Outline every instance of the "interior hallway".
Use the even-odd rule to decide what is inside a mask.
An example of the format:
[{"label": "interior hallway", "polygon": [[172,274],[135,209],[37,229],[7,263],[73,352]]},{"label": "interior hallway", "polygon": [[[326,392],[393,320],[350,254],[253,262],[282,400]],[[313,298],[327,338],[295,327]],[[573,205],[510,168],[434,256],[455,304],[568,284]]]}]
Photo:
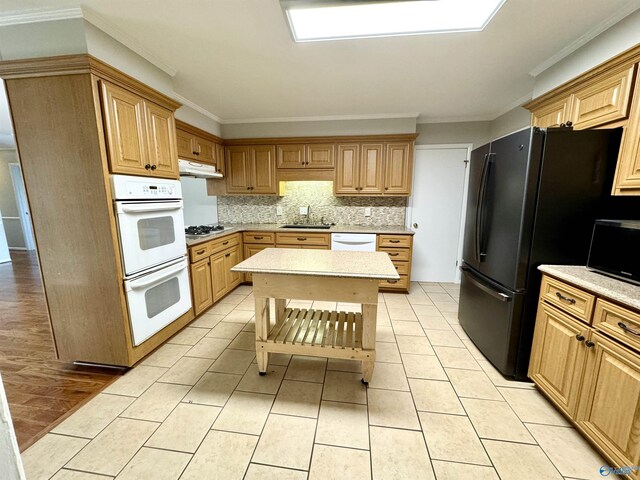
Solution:
[{"label": "interior hallway", "polygon": [[114,373],[103,369],[79,367],[56,360],[53,342],[36,253],[11,250],[12,263],[0,264],[0,369],[20,449],[24,450],[67,413],[99,391],[114,378]]}]

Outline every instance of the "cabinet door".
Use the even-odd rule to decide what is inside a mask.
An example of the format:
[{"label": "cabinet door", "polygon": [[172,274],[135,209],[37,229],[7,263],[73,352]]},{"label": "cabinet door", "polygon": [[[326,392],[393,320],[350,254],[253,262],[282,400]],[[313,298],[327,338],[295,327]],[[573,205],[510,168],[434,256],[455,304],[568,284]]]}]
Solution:
[{"label": "cabinet door", "polygon": [[178,165],[178,157],[176,145],[175,126],[174,114],[169,110],[157,105],[145,101],[148,155],[151,166],[152,175],[160,177],[179,178]]},{"label": "cabinet door", "polygon": [[196,144],[197,160],[202,163],[213,164],[215,163],[215,145],[213,142],[197,137],[195,137]]},{"label": "cabinet door", "polygon": [[538,309],[528,376],[571,417],[575,415],[582,373],[587,349],[584,344],[589,330],[586,325],[561,312],[554,307],[541,302]]},{"label": "cabinet door", "polygon": [[276,167],[275,155],[276,151],[275,146],[265,146],[257,146],[251,147],[251,176],[250,174],[251,193],[256,194],[277,194]]},{"label": "cabinet door", "polygon": [[306,163],[307,168],[318,169],[327,169],[334,168],[335,164],[335,148],[334,144],[310,144],[306,146]]},{"label": "cabinet door", "polygon": [[617,165],[613,189],[613,195],[640,195],[640,69],[636,76],[635,86],[634,90],[629,118],[623,137],[621,150]]},{"label": "cabinet door", "polygon": [[[636,465],[640,463],[640,379],[640,356],[598,333],[594,332],[591,339],[595,345],[589,349],[580,403],[576,422],[583,432],[589,438],[612,458],[618,466]],[[634,479],[640,478],[640,472],[636,471],[629,476]]]},{"label": "cabinet door", "polygon": [[104,107],[105,125],[110,166],[112,173],[117,173],[137,175],[149,175],[150,167],[146,145],[144,102],[142,98],[126,90],[105,81],[101,82]]},{"label": "cabinet door", "polygon": [[249,193],[251,185],[250,182],[250,147],[242,146],[231,146],[226,148],[226,182],[227,192],[232,193]]},{"label": "cabinet door", "polygon": [[336,169],[334,187],[334,193],[337,195],[351,195],[359,193],[360,160],[360,145],[356,144],[343,144],[337,146],[337,154]]},{"label": "cabinet door", "polygon": [[191,282],[194,312],[196,316],[213,304],[212,280],[210,259],[208,258],[197,263],[191,265]]},{"label": "cabinet door", "polygon": [[[261,251],[267,248],[272,248],[275,246],[272,244],[265,244],[261,245],[249,244],[244,244],[244,258],[245,260],[256,254]],[[252,282],[252,275],[249,273],[244,273],[244,280],[248,282]]]},{"label": "cabinet door", "polygon": [[574,92],[572,98],[571,115],[574,129],[593,128],[608,123],[626,118],[629,112],[630,97],[635,65],[622,71],[609,75]]},{"label": "cabinet door", "polygon": [[241,260],[240,255],[240,250],[238,246],[232,248],[227,250],[225,254],[225,267],[227,274],[227,287],[229,291],[233,290],[236,287],[241,284],[243,279],[241,274],[236,272],[232,272],[231,268],[238,264]]},{"label": "cabinet door", "polygon": [[196,159],[195,140],[194,136],[187,132],[177,129],[176,134],[178,156],[183,159]]},{"label": "cabinet door", "polygon": [[223,144],[215,144],[215,155],[216,171],[224,175],[225,171],[225,152]]},{"label": "cabinet door", "polygon": [[532,113],[532,125],[542,128],[557,127],[569,120],[570,98],[567,97],[536,109]]},{"label": "cabinet door", "polygon": [[277,145],[277,168],[305,168],[307,160],[305,153],[305,146],[302,144],[291,144],[287,145]]},{"label": "cabinet door", "polygon": [[228,287],[227,280],[228,280],[225,255],[224,251],[210,257],[212,283],[213,301],[216,302],[228,292]]},{"label": "cabinet door", "polygon": [[360,180],[359,191],[361,194],[378,195],[383,193],[384,173],[384,160],[383,156],[384,148],[383,144],[363,144],[361,147],[360,170]]},{"label": "cabinet door", "polygon": [[411,194],[413,165],[413,143],[389,143],[386,145],[385,166],[385,176],[384,193],[390,195],[407,196]]}]

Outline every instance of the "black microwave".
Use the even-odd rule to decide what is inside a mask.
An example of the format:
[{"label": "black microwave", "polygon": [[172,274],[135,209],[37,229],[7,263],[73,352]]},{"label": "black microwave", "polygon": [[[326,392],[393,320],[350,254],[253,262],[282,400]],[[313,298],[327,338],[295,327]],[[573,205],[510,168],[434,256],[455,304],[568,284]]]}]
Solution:
[{"label": "black microwave", "polygon": [[588,269],[634,283],[640,284],[640,220],[596,220],[593,232],[587,264]]}]

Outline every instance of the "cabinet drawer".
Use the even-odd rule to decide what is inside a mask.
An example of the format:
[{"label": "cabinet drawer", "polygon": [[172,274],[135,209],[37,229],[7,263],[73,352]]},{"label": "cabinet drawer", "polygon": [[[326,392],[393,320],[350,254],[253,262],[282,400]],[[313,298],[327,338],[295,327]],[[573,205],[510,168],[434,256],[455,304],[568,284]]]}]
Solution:
[{"label": "cabinet drawer", "polygon": [[325,246],[330,244],[329,235],[330,234],[298,232],[300,233],[290,232],[292,233],[276,233],[276,242],[278,246],[283,245],[308,245]]},{"label": "cabinet drawer", "polygon": [[402,247],[407,248],[411,247],[411,235],[388,235],[378,235],[378,247]]},{"label": "cabinet drawer", "polygon": [[596,303],[593,321],[593,326],[637,350],[640,350],[640,314],[636,313],[604,300],[598,299]]},{"label": "cabinet drawer", "polygon": [[210,253],[216,253],[223,250],[231,247],[236,246],[240,243],[240,234],[235,234],[220,238],[210,242]]},{"label": "cabinet drawer", "polygon": [[273,244],[275,241],[275,234],[272,232],[243,232],[243,239],[244,243],[259,244]]},{"label": "cabinet drawer", "polygon": [[390,257],[392,261],[410,261],[410,249],[406,249],[382,248],[378,248],[378,251],[387,252]]},{"label": "cabinet drawer", "polygon": [[541,286],[541,298],[562,310],[590,324],[595,299],[594,296],[578,289],[561,281],[544,275]]},{"label": "cabinet drawer", "polygon": [[396,280],[384,280],[380,281],[380,288],[398,290],[407,290],[409,286],[409,277],[406,275],[400,275],[400,279]]},{"label": "cabinet drawer", "polygon": [[409,264],[408,262],[398,261],[394,261],[391,263],[393,263],[399,275],[407,275],[409,272]]},{"label": "cabinet drawer", "polygon": [[194,246],[189,249],[191,262],[194,263],[209,256],[211,252],[210,251],[210,243],[208,242],[198,245]]}]

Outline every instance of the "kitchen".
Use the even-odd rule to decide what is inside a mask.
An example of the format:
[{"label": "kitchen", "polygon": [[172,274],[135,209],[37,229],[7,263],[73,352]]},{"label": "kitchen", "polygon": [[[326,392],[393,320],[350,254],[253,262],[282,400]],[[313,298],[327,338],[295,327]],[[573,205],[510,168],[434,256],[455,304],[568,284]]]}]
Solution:
[{"label": "kitchen", "polygon": [[[224,98],[224,88],[236,88],[234,75],[212,103],[189,101],[187,80],[104,19],[115,14],[93,2],[42,17],[10,7],[0,62],[38,249],[38,260],[59,369],[95,369],[110,378],[26,441],[7,450],[23,451],[5,464],[31,478],[117,477],[122,478],[333,478],[338,474],[356,478],[595,478],[618,469],[636,479],[639,457],[633,446],[638,361],[637,244],[638,197],[637,158],[640,119],[638,11],[625,3],[606,26],[596,25],[604,7],[595,1],[575,27],[573,39],[590,31],[592,38],[554,66],[547,65],[515,94],[489,89],[502,99],[502,114],[473,118],[474,102],[450,103],[428,122],[392,110],[402,91],[388,105],[368,114],[335,93],[332,118],[308,94],[290,93],[308,113],[304,119],[281,92],[275,106],[261,89],[280,91],[268,75],[252,88],[265,102]],[[288,26],[293,2],[245,2],[278,25],[278,42],[291,52],[335,42],[296,42]],[[445,35],[498,35],[507,20],[532,11],[508,1],[500,4],[484,32]],[[18,418],[29,400],[15,387],[11,369],[2,366],[10,414]],[[248,14],[239,7],[213,1],[217,22],[235,23]],[[340,40],[364,49],[388,41],[428,43],[429,36]],[[569,42],[551,35],[545,53],[521,67],[529,71]],[[45,51],[29,40],[37,30],[41,38],[67,39]],[[209,112],[217,101],[223,121]],[[140,6],[132,5],[127,16],[134,19]],[[201,35],[225,36],[222,28]]]}]

